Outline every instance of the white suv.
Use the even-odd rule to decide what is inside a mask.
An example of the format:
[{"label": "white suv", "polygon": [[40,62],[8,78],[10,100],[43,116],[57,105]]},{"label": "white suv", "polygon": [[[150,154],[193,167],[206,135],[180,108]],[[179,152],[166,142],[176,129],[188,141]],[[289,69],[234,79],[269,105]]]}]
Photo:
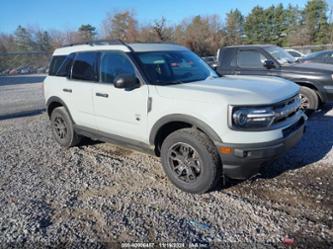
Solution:
[{"label": "white suv", "polygon": [[82,135],[97,140],[108,141],[149,151],[160,157],[166,174],[173,183],[182,190],[194,193],[202,193],[211,190],[223,176],[240,179],[245,179],[258,172],[262,165],[273,160],[298,142],[303,135],[306,117],[300,109],[299,86],[289,81],[272,77],[236,76],[221,77],[193,52],[179,45],[146,43],[126,44],[120,41],[96,42],[79,45],[72,45],[58,49],[54,52],[48,76],[44,83],[47,110],[52,124],[52,130],[56,141],[65,148],[78,144]]}]

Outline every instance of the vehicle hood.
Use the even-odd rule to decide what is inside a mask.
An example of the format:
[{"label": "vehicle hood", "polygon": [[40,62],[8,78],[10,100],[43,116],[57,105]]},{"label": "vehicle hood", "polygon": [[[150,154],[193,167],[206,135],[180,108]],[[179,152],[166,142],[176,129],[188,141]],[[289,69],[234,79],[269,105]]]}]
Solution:
[{"label": "vehicle hood", "polygon": [[211,79],[190,83],[175,84],[163,86],[156,86],[157,92],[161,97],[199,102],[225,102],[232,105],[263,105],[276,103],[282,101],[295,95],[299,92],[299,86],[290,81],[274,77],[250,76],[226,76],[219,78]]},{"label": "vehicle hood", "polygon": [[320,63],[311,63],[307,62],[305,63],[297,63],[281,67],[285,70],[290,71],[297,73],[312,74],[325,74],[327,73],[332,74],[333,72],[333,65]]}]

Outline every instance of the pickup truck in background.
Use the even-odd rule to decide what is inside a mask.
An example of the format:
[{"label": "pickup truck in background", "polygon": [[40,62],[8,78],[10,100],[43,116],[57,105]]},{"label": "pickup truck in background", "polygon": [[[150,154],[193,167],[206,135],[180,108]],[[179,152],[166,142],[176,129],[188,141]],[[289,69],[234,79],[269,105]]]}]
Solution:
[{"label": "pickup truck in background", "polygon": [[329,65],[316,63],[300,63],[282,48],[274,45],[239,45],[237,46],[233,46],[225,47],[219,50],[217,56],[218,63],[217,70],[221,75],[256,75],[281,77],[293,81],[301,86],[300,95],[302,102],[302,107],[308,114],[317,109],[320,105],[333,100],[333,65]]}]

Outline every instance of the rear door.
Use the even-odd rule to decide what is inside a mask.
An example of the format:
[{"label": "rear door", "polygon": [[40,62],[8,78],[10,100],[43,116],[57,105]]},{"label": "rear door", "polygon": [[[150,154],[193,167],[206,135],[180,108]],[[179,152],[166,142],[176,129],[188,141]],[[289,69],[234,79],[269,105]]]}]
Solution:
[{"label": "rear door", "polygon": [[[67,99],[68,95],[62,90],[67,87],[66,86],[67,80],[66,76],[62,76],[58,73],[60,69],[61,70],[64,71],[63,67],[65,67],[64,64],[68,64],[69,61],[71,66],[72,61],[70,57],[71,56],[63,55],[56,55],[52,57],[52,60],[49,67],[49,73],[47,77],[45,78],[44,83],[44,92],[45,98],[47,101],[52,97],[58,97],[67,104]],[[69,74],[64,74],[67,75]]]},{"label": "rear door", "polygon": [[68,106],[75,123],[81,126],[92,128],[97,128],[97,124],[95,119],[94,106],[92,94],[94,85],[98,82],[98,67],[97,65],[99,54],[98,52],[79,52],[74,55],[74,60],[71,71],[71,77],[67,80],[66,87],[62,90],[68,95],[67,102]]},{"label": "rear door", "polygon": [[119,51],[108,51],[102,53],[100,59],[100,83],[94,85],[93,96],[96,118],[96,122],[98,125],[100,130],[107,133],[136,140],[143,142],[147,142],[147,114],[148,86],[146,85],[142,85],[138,88],[129,90],[125,89],[119,89],[114,87],[113,82],[116,77],[122,74],[135,75],[140,78],[140,77],[128,55]]}]

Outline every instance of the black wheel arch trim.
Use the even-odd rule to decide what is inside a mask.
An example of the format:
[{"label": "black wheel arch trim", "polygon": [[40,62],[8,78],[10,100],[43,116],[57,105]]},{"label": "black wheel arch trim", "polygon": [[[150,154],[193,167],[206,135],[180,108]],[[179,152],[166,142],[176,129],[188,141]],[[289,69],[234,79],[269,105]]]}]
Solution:
[{"label": "black wheel arch trim", "polygon": [[75,123],[67,106],[64,101],[60,98],[55,96],[53,96],[49,98],[46,103],[47,108],[47,112],[49,115],[50,118],[49,108],[52,103],[58,103],[65,108],[69,115],[71,120],[73,123],[74,125]]},{"label": "black wheel arch trim", "polygon": [[161,128],[165,125],[169,123],[176,122],[182,122],[187,123],[201,130],[214,142],[222,142],[222,141],[218,134],[207,124],[201,120],[195,117],[189,115],[177,114],[170,114],[159,119],[153,126],[151,130],[149,138],[149,143],[152,145],[156,144],[155,143],[155,139],[160,129]]},{"label": "black wheel arch trim", "polygon": [[[307,85],[309,85],[313,87],[315,89],[317,89],[317,91],[316,91],[322,101],[325,102],[327,101],[327,97],[325,89],[320,84],[312,81],[304,80],[295,80],[294,82],[299,85],[302,86],[307,87]],[[311,90],[311,87],[310,88]]]}]

